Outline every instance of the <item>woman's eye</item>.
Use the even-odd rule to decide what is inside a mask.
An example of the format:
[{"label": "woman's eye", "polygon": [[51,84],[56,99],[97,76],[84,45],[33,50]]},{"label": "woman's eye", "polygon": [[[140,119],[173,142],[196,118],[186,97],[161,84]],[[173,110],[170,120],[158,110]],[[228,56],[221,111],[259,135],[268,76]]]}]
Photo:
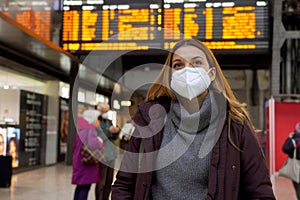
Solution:
[{"label": "woman's eye", "polygon": [[193,62],[193,66],[197,67],[201,66],[202,62],[199,60],[197,60]]},{"label": "woman's eye", "polygon": [[174,69],[178,69],[182,67],[182,64],[180,63],[175,63],[173,66]]}]

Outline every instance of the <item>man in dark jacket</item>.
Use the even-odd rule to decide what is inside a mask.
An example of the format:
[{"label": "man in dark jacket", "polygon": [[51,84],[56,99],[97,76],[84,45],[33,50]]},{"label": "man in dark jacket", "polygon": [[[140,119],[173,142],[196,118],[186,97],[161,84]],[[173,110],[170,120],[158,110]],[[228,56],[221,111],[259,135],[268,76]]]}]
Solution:
[{"label": "man in dark jacket", "polygon": [[103,140],[104,146],[103,148],[105,153],[105,161],[101,163],[100,164],[100,178],[101,178],[100,182],[96,184],[95,191],[96,200],[108,200],[111,191],[111,187],[113,179],[114,173],[114,165],[117,154],[117,150],[115,146],[114,141],[118,138],[119,128],[115,126],[113,126],[112,122],[108,117],[108,111],[110,110],[110,106],[106,103],[102,103],[98,105],[98,109],[100,110],[101,114],[98,119],[99,119],[100,123],[99,127],[97,127],[98,136]]}]

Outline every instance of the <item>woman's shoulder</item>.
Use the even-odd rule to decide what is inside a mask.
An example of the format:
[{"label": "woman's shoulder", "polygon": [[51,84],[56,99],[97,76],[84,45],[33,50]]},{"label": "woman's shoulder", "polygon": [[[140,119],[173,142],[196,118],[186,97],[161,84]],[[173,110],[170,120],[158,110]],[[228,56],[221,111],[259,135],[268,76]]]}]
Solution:
[{"label": "woman's shoulder", "polygon": [[146,112],[146,113],[151,109],[155,108],[157,106],[153,107],[155,105],[161,105],[164,109],[168,111],[169,109],[170,104],[171,100],[169,97],[162,96],[162,97],[155,98],[155,99],[144,102],[138,105],[138,110],[143,113]]},{"label": "woman's shoulder", "polygon": [[78,116],[77,119],[77,127],[79,130],[84,129],[92,129],[94,126],[93,125],[88,123],[82,116]]},{"label": "woman's shoulder", "polygon": [[292,132],[288,135],[292,135],[292,137],[296,139],[300,139],[300,134],[295,132]]},{"label": "woman's shoulder", "polygon": [[168,97],[163,97],[165,96],[148,101],[144,102],[138,105],[138,110],[135,114],[134,118],[133,119],[134,123],[139,124],[143,121],[146,120],[144,121],[150,122],[153,117],[157,118],[158,117],[170,111],[169,110],[171,99]]},{"label": "woman's shoulder", "polygon": [[232,120],[231,125],[231,135],[237,137],[235,138],[243,139],[241,138],[246,139],[250,137],[256,137],[255,132],[255,131],[251,126],[249,122],[248,122],[245,118],[243,122],[241,122],[236,120]]},{"label": "woman's shoulder", "polygon": [[152,105],[156,104],[160,104],[164,106],[165,107],[169,105],[171,101],[171,98],[170,98],[166,96],[160,96],[162,97],[158,97],[152,100],[146,101],[138,105],[139,108],[143,108],[147,109],[147,108],[149,109]]}]

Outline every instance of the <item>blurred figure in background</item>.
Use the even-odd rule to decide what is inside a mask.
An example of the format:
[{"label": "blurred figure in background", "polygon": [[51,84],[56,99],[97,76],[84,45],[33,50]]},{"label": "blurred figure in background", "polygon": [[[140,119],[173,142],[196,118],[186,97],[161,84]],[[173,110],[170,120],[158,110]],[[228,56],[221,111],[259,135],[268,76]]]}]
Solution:
[{"label": "blurred figure in background", "polygon": [[0,156],[3,155],[4,155],[4,137],[1,133],[0,135]]},{"label": "blurred figure in background", "polygon": [[[293,158],[294,148],[298,148],[297,149],[296,154],[296,159],[299,160],[300,160],[300,126],[300,122],[296,124],[295,129],[294,131],[290,133],[288,138],[286,140],[284,144],[283,143],[282,151],[286,154],[291,158]],[[298,200],[300,200],[300,183],[293,181],[293,183],[297,196]],[[296,146],[297,147],[294,147],[294,145],[292,141],[292,139],[295,140]]]},{"label": "blurred figure in background", "polygon": [[99,125],[98,117],[100,114],[100,112],[96,110],[87,110],[83,112],[83,116],[79,116],[77,120],[77,132],[73,149],[73,165],[72,184],[77,185],[75,191],[74,196],[74,200],[87,200],[91,184],[100,182],[99,164],[87,164],[82,162],[82,158],[81,151],[83,143],[88,146],[89,149],[93,149],[102,148],[103,144],[97,135],[96,129]]},{"label": "blurred figure in background", "polygon": [[63,143],[67,143],[68,130],[69,112],[70,111],[67,110],[63,111],[62,120],[61,124],[62,122],[61,128],[62,126],[61,131],[61,142]]},{"label": "blurred figure in background", "polygon": [[117,156],[117,149],[116,149],[114,141],[118,138],[118,134],[120,130],[119,128],[113,125],[111,120],[109,119],[108,118],[108,112],[110,108],[109,104],[105,103],[100,103],[98,106],[98,110],[99,110],[101,114],[98,118],[100,122],[100,124],[97,128],[97,132],[99,137],[103,140],[104,144],[105,159],[105,163],[100,163],[99,168],[101,176],[101,181],[97,184],[96,185],[95,192],[96,200],[107,200],[109,199],[109,195],[111,191],[111,187],[113,179],[114,171],[114,166],[115,160]]},{"label": "blurred figure in background", "polygon": [[130,118],[123,126],[121,129],[119,136],[120,140],[120,145],[122,149],[126,150],[127,146],[128,143],[135,129],[133,122],[132,118],[131,120]]},{"label": "blurred figure in background", "polygon": [[17,138],[16,137],[12,137],[12,139],[11,137],[8,143],[8,151],[9,155],[13,156],[12,157],[12,167],[14,168],[19,166],[18,155],[17,140]]}]

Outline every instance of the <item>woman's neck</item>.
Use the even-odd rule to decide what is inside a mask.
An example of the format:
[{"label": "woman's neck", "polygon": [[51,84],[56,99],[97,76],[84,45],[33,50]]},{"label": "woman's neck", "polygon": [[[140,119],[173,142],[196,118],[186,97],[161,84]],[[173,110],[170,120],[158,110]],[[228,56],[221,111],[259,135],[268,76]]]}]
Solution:
[{"label": "woman's neck", "polygon": [[181,105],[191,114],[199,111],[207,94],[208,94],[208,90],[205,90],[204,92],[197,97],[190,100],[186,98],[182,97],[178,97],[178,100]]}]

